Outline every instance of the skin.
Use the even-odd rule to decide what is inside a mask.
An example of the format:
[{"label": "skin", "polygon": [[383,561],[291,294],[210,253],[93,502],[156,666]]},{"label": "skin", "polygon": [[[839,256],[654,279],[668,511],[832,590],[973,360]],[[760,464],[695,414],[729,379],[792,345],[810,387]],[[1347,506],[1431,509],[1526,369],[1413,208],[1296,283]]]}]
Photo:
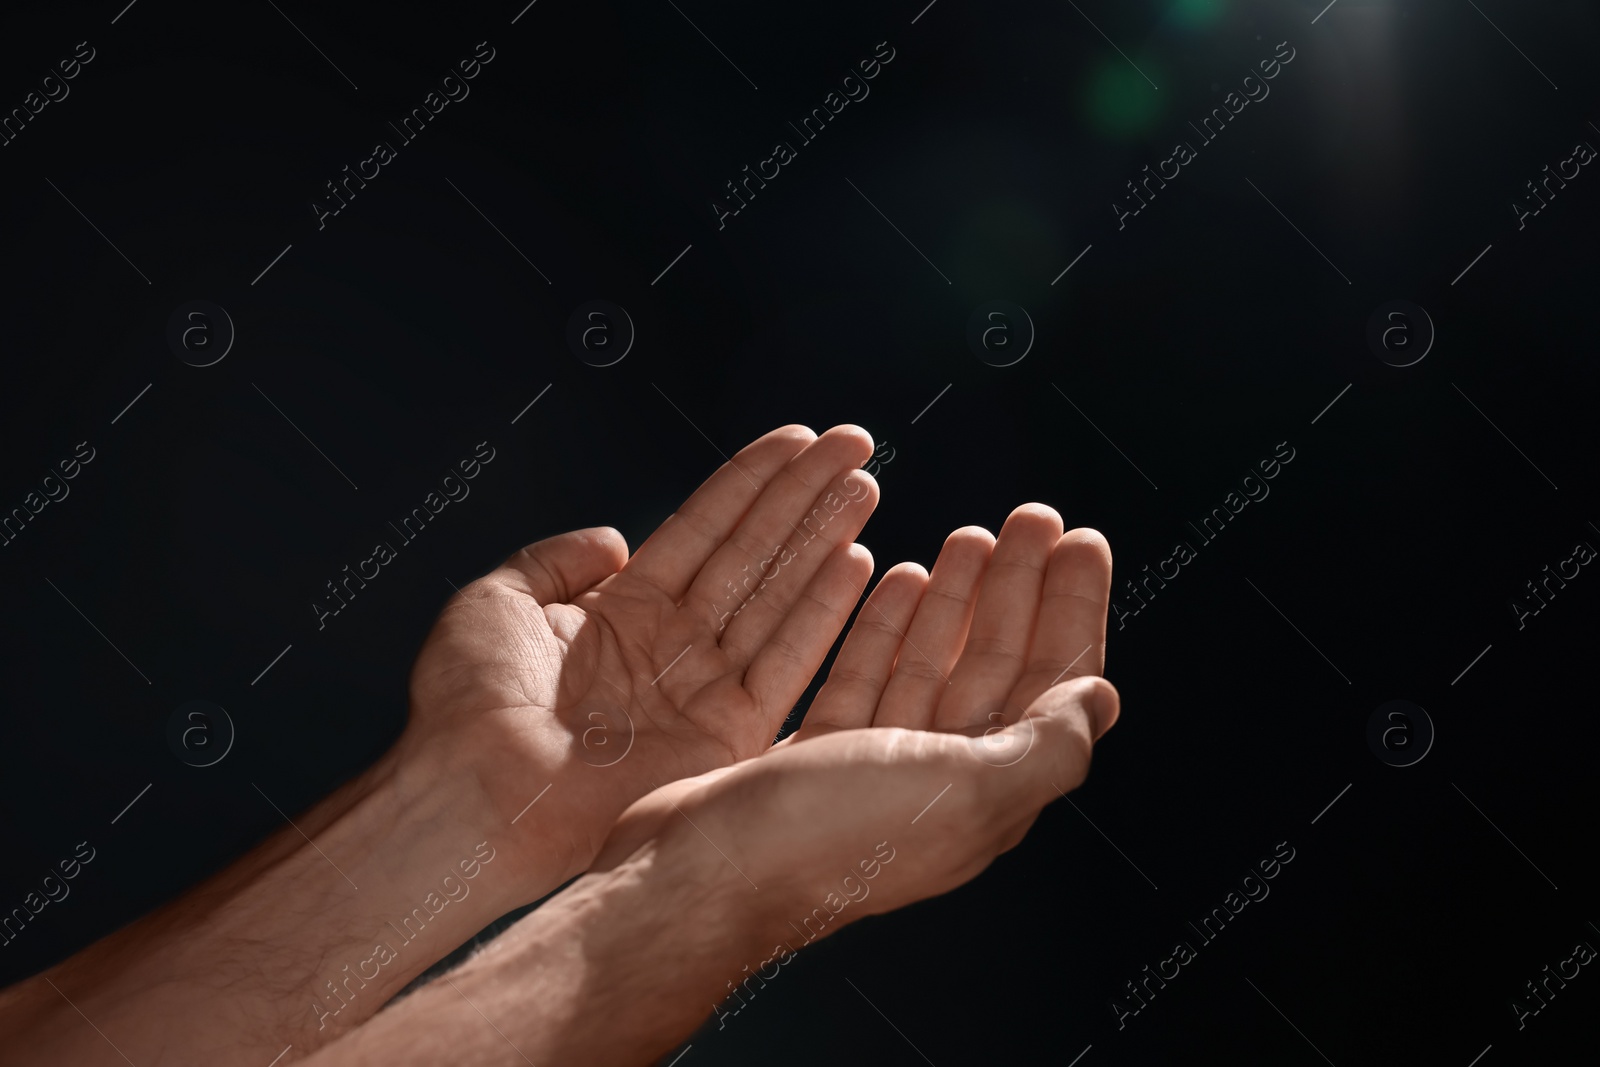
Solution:
[{"label": "skin", "polygon": [[[952,534],[930,576],[912,563],[892,569],[868,600],[802,730],[778,747],[769,742],[823,660],[871,574],[871,556],[853,541],[878,498],[875,483],[861,470],[874,446],[860,429],[784,427],[742,449],[633,554],[609,528],[574,531],[530,546],[449,603],[417,658],[408,730],[379,763],[209,882],[43,974],[0,992],[3,1062],[267,1063],[288,1047],[285,1064],[326,1046],[322,1062],[425,1061],[430,1042],[490,1032],[482,1063],[515,1051],[483,1023],[481,996],[505,1003],[528,1047],[592,1062],[631,1062],[699,1022],[736,966],[769,957],[776,915],[803,915],[816,904],[817,874],[861,859],[862,811],[891,812],[924,847],[846,921],[959,885],[1020,836],[1046,799],[1082,781],[1090,741],[1115,718],[1115,694],[1103,680],[1049,685],[1101,670],[1111,559],[1094,531],[1063,533],[1060,517],[1040,504],[1017,509],[996,538],[975,527]],[[504,913],[590,870],[458,973],[361,1025],[428,965]],[[644,988],[659,1006],[622,1027],[593,1000]],[[686,897],[709,918],[693,935],[642,934]],[[704,956],[705,972],[662,993],[649,976],[673,971],[684,954]],[[409,942],[389,931],[427,898],[426,926]],[[925,804],[948,783],[951,789],[912,826],[898,809]],[[381,967],[370,962],[379,939],[400,947]],[[786,834],[806,847],[773,853]]]},{"label": "skin", "polygon": [[[737,985],[752,994],[803,946],[852,922],[957,888],[1022,839],[1043,805],[1079,785],[1087,774],[1092,746],[1118,718],[1116,691],[1100,677],[1111,562],[1103,538],[1085,529],[1061,536],[1058,516],[1033,504],[1012,513],[998,540],[973,527],[952,533],[931,576],[912,563],[886,574],[864,607],[801,731],[761,756],[664,787],[639,800],[619,821],[590,872],[472,959],[313,1058],[314,1065],[455,1063],[476,1066],[575,1061],[607,1066],[650,1062],[682,1043]],[[948,684],[925,686],[928,662],[950,665]],[[1020,707],[1002,726],[986,718],[990,704]],[[945,703],[958,680],[970,687],[970,706]],[[869,866],[885,844],[893,850],[891,862]]]}]

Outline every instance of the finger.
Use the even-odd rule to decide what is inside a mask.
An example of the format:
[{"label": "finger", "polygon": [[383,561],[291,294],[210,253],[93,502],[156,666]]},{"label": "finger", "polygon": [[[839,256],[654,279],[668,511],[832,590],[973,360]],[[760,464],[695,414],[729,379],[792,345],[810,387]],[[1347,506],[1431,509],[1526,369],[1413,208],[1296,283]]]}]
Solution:
[{"label": "finger", "polygon": [[816,439],[815,433],[803,425],[788,425],[767,433],[744,448],[706,480],[667,521],[655,530],[628,562],[627,571],[645,580],[677,603],[706,563],[725,542],[770,481],[798,454]]},{"label": "finger", "polygon": [[805,727],[812,730],[820,726],[850,728],[870,726],[905,638],[929,580],[927,571],[915,562],[904,562],[887,571],[860,609],[824,684],[806,714]]},{"label": "finger", "polygon": [[872,725],[926,729],[931,725],[938,702],[950,682],[949,672],[953,669],[967,634],[975,597],[995,543],[993,535],[981,527],[971,526],[955,530],[947,539],[929,577],[928,585],[905,637],[905,647],[898,658]]},{"label": "finger", "polygon": [[875,479],[865,471],[853,467],[836,476],[826,491],[817,497],[792,535],[768,551],[766,559],[744,570],[730,588],[725,582],[717,615],[723,629],[718,643],[734,663],[746,662],[776,632],[813,577],[838,546],[855,540],[878,503],[879,491]]},{"label": "finger", "polygon": [[744,676],[744,687],[755,701],[769,742],[816,674],[872,575],[872,556],[864,546],[850,542],[834,550],[776,632],[756,654]]},{"label": "finger", "polygon": [[1023,673],[1039,611],[1044,582],[1052,550],[1063,534],[1061,515],[1047,505],[1032,503],[1014,509],[1002,528],[982,582],[965,645],[937,707],[934,722],[937,729],[953,729],[988,721],[994,713],[1003,717],[995,722],[1014,720],[1026,705],[1007,710],[1004,703]]},{"label": "finger", "polygon": [[490,575],[503,585],[529,596],[541,605],[569,602],[591,587],[620,570],[628,560],[628,548],[622,533],[610,527],[593,527],[568,532],[536,542],[521,549]]},{"label": "finger", "polygon": [[[864,472],[850,483],[861,488],[851,488],[854,498],[841,495],[824,505],[819,503],[836,479],[853,471],[870,457],[873,447],[871,436],[857,426],[836,426],[816,438],[773,475],[741,520],[728,532],[695,577],[681,600],[684,607],[718,631],[762,589],[787,571],[783,584],[797,591],[802,589],[836,542],[808,544],[837,523],[848,522],[863,510],[856,503],[875,505],[875,486]],[[759,642],[742,646],[745,664]]]},{"label": "finger", "polygon": [[1026,755],[1012,764],[979,778],[979,787],[995,791],[989,802],[1019,815],[1035,810],[1080,786],[1087,776],[1094,742],[1113,726],[1119,714],[1120,700],[1114,687],[1102,677],[1086,677],[1064,682],[1045,691],[1030,704],[1022,719],[1005,729],[1027,743]]},{"label": "finger", "polygon": [[1079,527],[1063,535],[1052,550],[1043,590],[1038,621],[1026,667],[1008,703],[1025,708],[1046,689],[1066,679],[1103,673],[1112,562],[1109,544],[1097,530]]}]

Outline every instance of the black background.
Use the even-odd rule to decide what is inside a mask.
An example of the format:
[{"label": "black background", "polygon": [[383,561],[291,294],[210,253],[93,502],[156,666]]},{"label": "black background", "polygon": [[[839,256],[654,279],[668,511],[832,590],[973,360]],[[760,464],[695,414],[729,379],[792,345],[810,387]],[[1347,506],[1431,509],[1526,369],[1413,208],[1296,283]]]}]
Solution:
[{"label": "black background", "polygon": [[[0,909],[10,910],[85,838],[97,858],[0,956],[0,981],[35,972],[173,896],[284,824],[250,782],[292,814],[367,764],[400,732],[408,663],[444,598],[524,543],[577,525],[616,524],[635,545],[730,452],[776,424],[858,422],[894,450],[865,542],[879,561],[932,560],[946,532],[1039,499],[1109,536],[1122,584],[1190,540],[1200,555],[1110,639],[1107,673],[1125,701],[1088,784],[972,885],[813,945],[740,1014],[695,1036],[682,1067],[717,1062],[1068,1063],[1247,1062],[1418,1063],[1532,1063],[1593,1046],[1600,976],[1586,969],[1519,1033],[1509,1002],[1582,939],[1600,945],[1594,875],[1593,567],[1518,629],[1509,599],[1596,529],[1595,239],[1600,180],[1588,166],[1519,231],[1511,203],[1581,140],[1600,146],[1593,70],[1600,14],[1592,3],[1431,2],[1182,0],[774,5],[537,3],[347,7],[119,0],[0,15],[0,108],[9,111],[84,39],[97,55],[0,155],[6,299],[0,506],[9,512],[82,440],[96,457],[0,554],[7,656]],[[497,452],[471,490],[320,632],[310,602],[483,439]],[[1296,859],[1122,1031],[1108,1003],[1283,840]],[[857,101],[719,231],[710,201],[884,40],[896,53]],[[1283,40],[1296,52],[1269,89],[1120,231],[1111,204]],[[239,733],[224,763],[192,769],[166,747],[166,717],[196,697],[224,705]],[[1381,763],[1365,740],[1372,709],[1398,697],[1428,709],[1438,735],[1425,760],[1402,770]],[[1388,367],[1363,340],[1369,313],[1394,298],[1426,307],[1439,336],[1420,364]],[[639,334],[626,360],[599,369],[568,350],[567,317],[592,298],[625,306]],[[196,298],[226,307],[238,339],[216,366],[188,367],[166,344],[168,315]],[[966,345],[968,315],[997,298],[1026,307],[1038,338],[1020,364],[990,367]],[[1296,458],[1212,545],[1188,530],[1284,440]],[[387,129],[486,39],[496,57],[411,145]],[[320,231],[309,202],[384,139],[398,156]]]}]

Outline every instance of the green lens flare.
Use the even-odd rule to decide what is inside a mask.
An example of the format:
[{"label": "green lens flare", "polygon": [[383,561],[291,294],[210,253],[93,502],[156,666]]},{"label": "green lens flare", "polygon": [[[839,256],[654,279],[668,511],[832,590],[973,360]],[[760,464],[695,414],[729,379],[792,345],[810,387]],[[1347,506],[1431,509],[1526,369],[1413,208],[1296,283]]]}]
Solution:
[{"label": "green lens flare", "polygon": [[1149,81],[1129,64],[1119,58],[1099,65],[1090,77],[1082,102],[1087,120],[1098,133],[1121,139],[1132,139],[1140,137],[1151,131],[1163,114],[1163,102],[1160,94]]},{"label": "green lens flare", "polygon": [[1206,26],[1218,20],[1225,12],[1227,5],[1226,0],[1176,0],[1168,10],[1168,15],[1175,25],[1186,28],[1197,28]]}]

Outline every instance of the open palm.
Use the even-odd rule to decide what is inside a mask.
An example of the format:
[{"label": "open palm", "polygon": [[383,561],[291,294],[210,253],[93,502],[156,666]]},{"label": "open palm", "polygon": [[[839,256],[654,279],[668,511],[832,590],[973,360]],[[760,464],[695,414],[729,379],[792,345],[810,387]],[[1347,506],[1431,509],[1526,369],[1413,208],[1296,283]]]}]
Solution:
[{"label": "open palm", "polygon": [[[1060,514],[1042,504],[1026,504],[1011,513],[997,539],[982,527],[963,527],[948,536],[931,573],[914,563],[901,563],[884,575],[861,609],[801,728],[774,748],[774,754],[831,733],[826,762],[881,768],[884,760],[913,759],[950,748],[960,734],[973,773],[1018,765],[1035,747],[1032,717],[1058,705],[1072,715],[1075,702],[1043,697],[1070,680],[1103,672],[1111,569],[1110,549],[1102,535],[1084,527],[1064,533]],[[600,861],[613,864],[678,819],[678,812],[703,802],[713,784],[736,775],[780,774],[778,763],[763,769],[764,758],[668,784],[640,800],[620,819]],[[1114,723],[1115,713],[1085,727],[1087,740],[1095,740]],[[908,743],[908,730],[924,735],[925,744]],[[1078,782],[1064,778],[1057,788],[1070,791]]]},{"label": "open palm", "polygon": [[[826,655],[871,575],[871,557],[854,539],[877,503],[877,485],[859,467],[872,455],[873,440],[858,427],[836,427],[820,436],[793,425],[769,433],[743,449],[700,487],[630,558],[621,535],[610,528],[579,530],[533,544],[450,600],[418,656],[411,682],[411,720],[401,744],[476,777],[496,815],[523,823],[513,832],[562,841],[556,871],[545,854],[539,884],[552,885],[586,867],[620,813],[635,799],[661,784],[764,752]],[[537,797],[539,806],[525,821],[520,816]]]}]

